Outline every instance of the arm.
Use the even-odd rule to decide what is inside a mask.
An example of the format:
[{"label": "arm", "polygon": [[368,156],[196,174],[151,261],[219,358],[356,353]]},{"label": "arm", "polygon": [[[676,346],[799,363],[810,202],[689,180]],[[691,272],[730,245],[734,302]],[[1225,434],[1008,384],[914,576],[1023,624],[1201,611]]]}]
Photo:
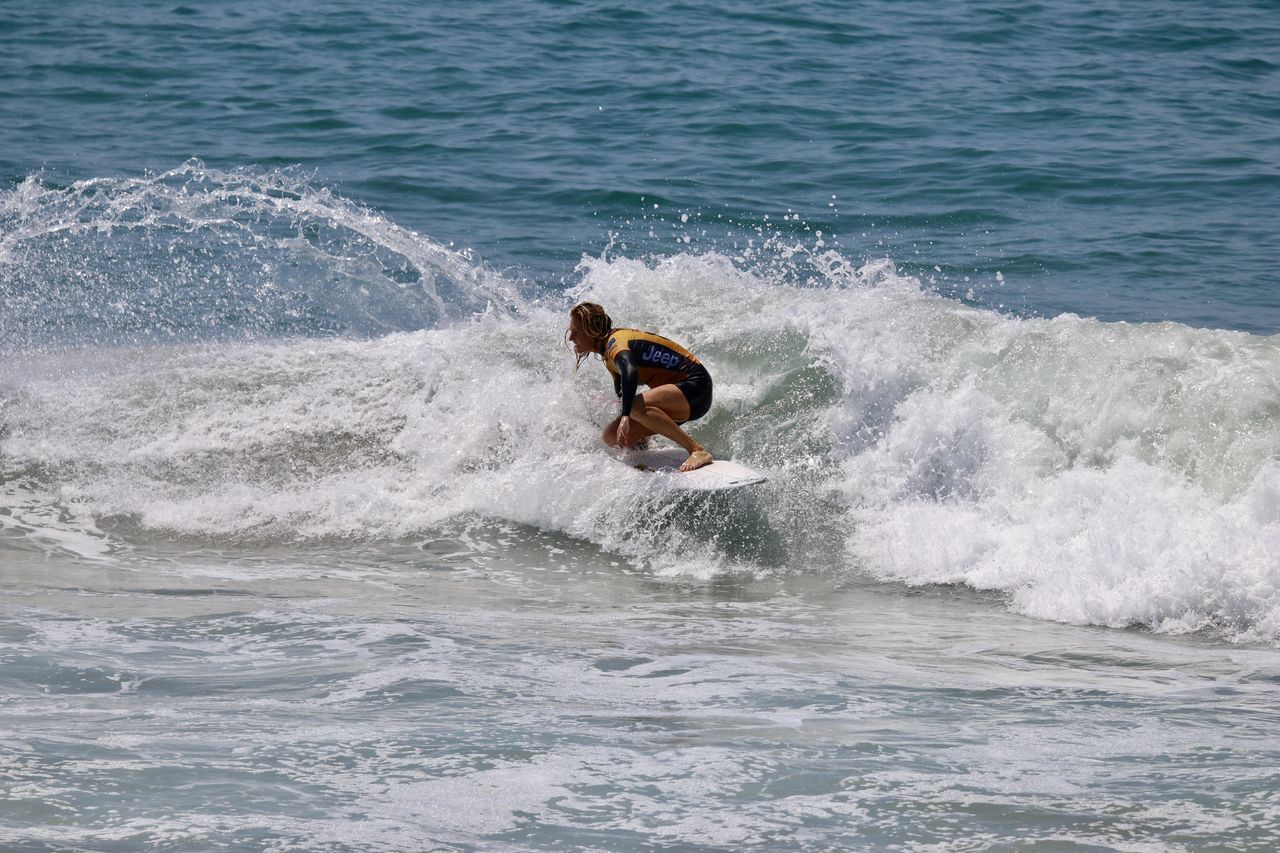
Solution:
[{"label": "arm", "polygon": [[618,370],[618,375],[615,381],[615,387],[621,398],[621,417],[629,417],[638,383],[638,375],[632,353],[628,350],[624,350],[617,355],[614,362]]}]

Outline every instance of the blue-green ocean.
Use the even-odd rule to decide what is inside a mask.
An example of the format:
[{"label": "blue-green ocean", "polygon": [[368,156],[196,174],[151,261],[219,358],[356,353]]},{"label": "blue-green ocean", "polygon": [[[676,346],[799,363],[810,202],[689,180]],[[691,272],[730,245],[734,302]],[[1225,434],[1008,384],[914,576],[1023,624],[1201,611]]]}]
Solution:
[{"label": "blue-green ocean", "polygon": [[[0,842],[5,851],[405,850],[1274,850],[1280,835],[1280,6],[1258,2],[794,2],[566,0],[42,3],[12,0],[0,5]],[[600,301],[620,325],[655,330],[692,348],[715,376],[715,406],[689,430],[714,453],[763,471],[768,483],[732,493],[694,496],[624,464],[598,441],[617,404],[598,360],[576,371],[563,339],[568,307]]]}]

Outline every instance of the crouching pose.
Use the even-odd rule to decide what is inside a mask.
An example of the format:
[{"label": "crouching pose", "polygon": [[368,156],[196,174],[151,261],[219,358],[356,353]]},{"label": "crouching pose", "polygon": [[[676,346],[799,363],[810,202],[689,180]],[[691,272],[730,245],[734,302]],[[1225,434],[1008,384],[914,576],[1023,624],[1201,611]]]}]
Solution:
[{"label": "crouching pose", "polygon": [[[620,415],[605,428],[602,438],[607,445],[624,448],[640,446],[652,435],[662,435],[676,442],[690,454],[679,470],[690,471],[713,462],[712,455],[682,429],[680,425],[704,416],[712,404],[712,379],[707,370],[691,352],[673,341],[652,333],[626,328],[614,328],[611,319],[600,305],[584,301],[572,308],[566,337],[573,346],[578,366],[593,353],[601,356],[613,378],[615,390],[621,401]],[[647,391],[637,395],[637,385],[649,386]]]}]

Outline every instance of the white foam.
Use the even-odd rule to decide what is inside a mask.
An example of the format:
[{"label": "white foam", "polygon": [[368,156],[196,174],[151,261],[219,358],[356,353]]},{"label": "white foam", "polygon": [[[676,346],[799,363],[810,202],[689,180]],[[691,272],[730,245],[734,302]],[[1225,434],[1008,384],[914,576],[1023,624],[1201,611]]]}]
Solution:
[{"label": "white foam", "polygon": [[6,306],[0,349],[57,349],[74,346],[336,332],[364,336],[436,324],[484,310],[506,310],[519,299],[514,281],[487,268],[468,251],[458,251],[395,224],[382,215],[313,185],[297,169],[215,169],[193,159],[172,170],[131,178],[100,178],[52,187],[33,175],[11,190],[0,190],[0,302]]},{"label": "white foam", "polygon": [[[1170,324],[1114,324],[1069,316],[1025,321],[967,307],[928,292],[885,260],[857,266],[836,254],[792,253],[817,279],[747,271],[720,255],[682,255],[660,260],[586,259],[573,292],[467,322],[367,341],[309,341],[132,351],[97,373],[98,351],[66,357],[75,382],[49,375],[21,380],[4,407],[6,464],[44,467],[61,502],[90,514],[177,534],[258,540],[409,536],[465,515],[517,522],[589,540],[660,572],[706,576],[729,571],[858,571],[911,584],[956,583],[1003,592],[1018,611],[1048,619],[1169,631],[1207,630],[1240,641],[1280,639],[1280,370],[1280,341]],[[772,477],[750,500],[707,514],[650,494],[644,475],[621,466],[599,448],[598,432],[615,405],[608,377],[594,360],[574,375],[562,341],[567,305],[580,298],[602,302],[621,324],[653,329],[692,345],[716,375],[717,406],[692,429],[718,453],[738,458]]]}]

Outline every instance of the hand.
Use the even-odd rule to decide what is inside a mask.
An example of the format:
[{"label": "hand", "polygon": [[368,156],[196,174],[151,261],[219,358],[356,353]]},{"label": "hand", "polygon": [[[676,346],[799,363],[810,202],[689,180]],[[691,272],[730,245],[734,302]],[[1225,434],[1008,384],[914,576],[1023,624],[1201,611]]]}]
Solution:
[{"label": "hand", "polygon": [[620,417],[616,431],[616,435],[619,446],[625,448],[630,446],[629,432],[630,422],[630,418],[624,415]]}]

